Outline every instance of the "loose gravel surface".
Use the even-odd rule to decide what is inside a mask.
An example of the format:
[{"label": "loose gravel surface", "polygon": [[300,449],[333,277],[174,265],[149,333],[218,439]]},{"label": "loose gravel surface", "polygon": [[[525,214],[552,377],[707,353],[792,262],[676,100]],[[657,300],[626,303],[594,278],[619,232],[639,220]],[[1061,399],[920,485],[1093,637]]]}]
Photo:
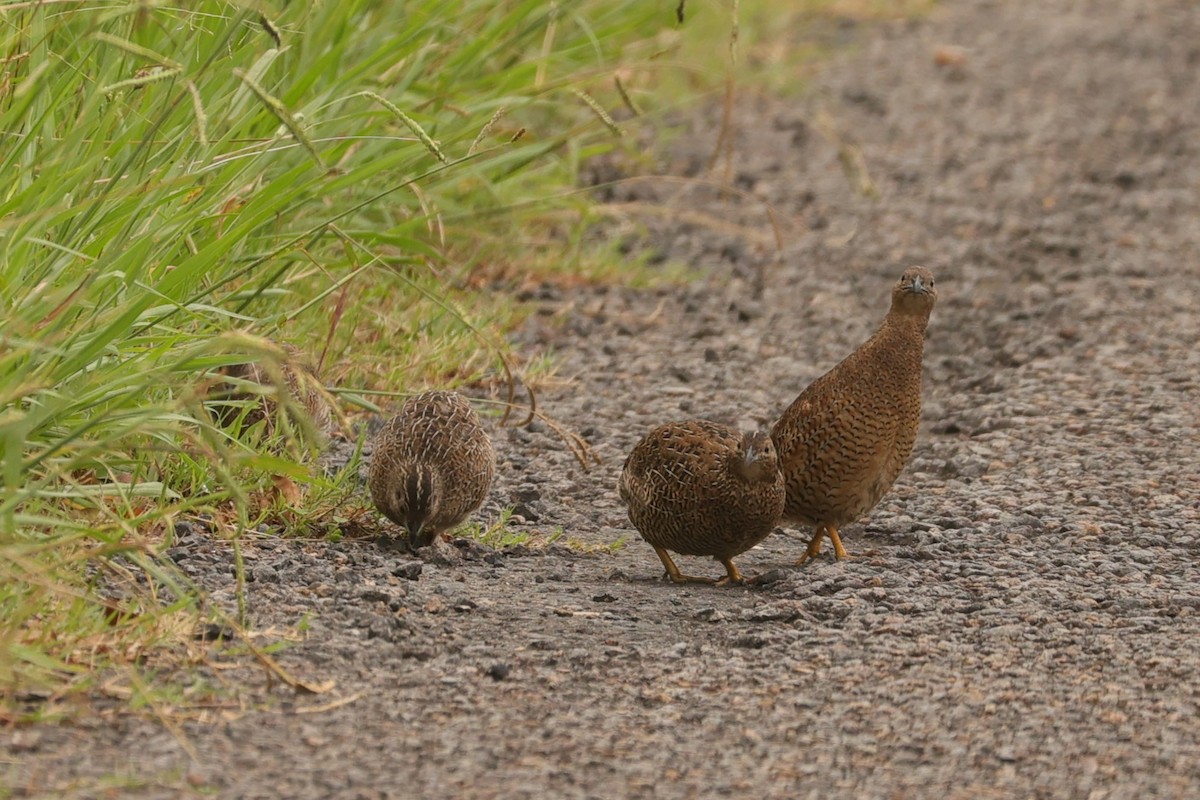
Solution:
[{"label": "loose gravel surface", "polygon": [[[843,531],[853,559],[793,566],[808,533],[782,530],[738,562],[766,580],[754,587],[671,586],[637,534],[615,553],[564,548],[499,552],[461,541],[416,556],[369,542],[260,541],[247,553],[255,628],[288,630],[307,617],[307,635],[278,656],[290,671],[337,686],[324,696],[300,695],[257,672],[238,674],[254,688],[248,710],[172,729],[131,716],[3,732],[4,782],[15,796],[423,797],[1184,798],[1200,797],[1200,296],[1200,6],[1185,0],[960,1],[942,4],[927,20],[865,27],[801,99],[744,98],[738,109],[734,179],[744,196],[653,180],[621,184],[611,197],[679,209],[649,222],[644,244],[704,268],[710,277],[683,290],[541,292],[539,314],[518,334],[524,351],[553,348],[569,382],[541,394],[541,408],[585,437],[603,462],[586,473],[548,427],[494,428],[501,477],[480,518],[514,505],[523,526],[603,545],[631,532],[614,490],[625,452],[656,423],[700,415],[746,428],[768,425],[801,389],[863,341],[886,312],[889,287],[906,265],[923,262],[937,274],[940,298],[927,334],[924,420],[913,459],[894,489],[865,521]],[[229,553],[196,529],[176,544],[179,563],[222,602],[232,602]],[[711,153],[720,109],[711,110],[663,155],[664,174],[695,174]],[[833,124],[850,159],[857,147],[879,199],[857,194],[820,119]],[[759,198],[777,209],[787,244],[780,264],[758,237],[769,230]],[[681,558],[685,571],[721,574],[715,561]]]}]

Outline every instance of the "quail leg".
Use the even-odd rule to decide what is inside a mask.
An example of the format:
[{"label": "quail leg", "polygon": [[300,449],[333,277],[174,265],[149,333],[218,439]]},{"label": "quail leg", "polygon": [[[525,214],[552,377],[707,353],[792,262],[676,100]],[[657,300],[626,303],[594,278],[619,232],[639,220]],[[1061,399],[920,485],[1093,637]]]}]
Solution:
[{"label": "quail leg", "polygon": [[725,585],[740,585],[745,583],[743,576],[730,558],[719,558],[718,560],[724,565],[728,575],[716,581],[716,585],[720,586]]},{"label": "quail leg", "polygon": [[805,552],[796,563],[797,567],[807,561],[819,557],[822,541],[827,532],[834,547],[835,559],[840,560],[850,557],[841,542],[838,527],[834,525],[821,525],[816,528]]},{"label": "quail leg", "polygon": [[847,558],[848,554],[842,544],[840,539],[838,527],[834,525],[827,525],[826,529],[834,547],[836,560],[841,560]]},{"label": "quail leg", "polygon": [[805,552],[797,561],[795,565],[800,566],[810,559],[814,559],[819,555],[826,528],[822,524],[815,529],[811,537]]},{"label": "quail leg", "polygon": [[654,550],[658,555],[666,570],[666,574],[672,582],[677,584],[690,583],[713,584],[717,582],[714,579],[687,575],[681,573],[668,552],[662,547],[654,546]]}]

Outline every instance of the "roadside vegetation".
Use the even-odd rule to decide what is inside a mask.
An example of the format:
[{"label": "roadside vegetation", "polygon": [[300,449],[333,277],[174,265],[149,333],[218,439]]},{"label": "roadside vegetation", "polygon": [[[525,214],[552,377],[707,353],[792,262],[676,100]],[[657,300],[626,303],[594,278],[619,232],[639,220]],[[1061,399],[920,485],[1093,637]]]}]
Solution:
[{"label": "roadside vegetation", "polygon": [[[504,335],[526,314],[517,294],[540,281],[645,281],[650,273],[592,232],[601,216],[577,181],[582,164],[609,149],[644,158],[633,134],[638,115],[678,109],[709,93],[727,92],[735,3],[689,1],[681,28],[675,5],[631,0],[465,0],[453,7],[431,0],[245,5],[207,0],[177,5],[116,0],[98,3],[0,1],[0,391],[0,718],[70,714],[72,698],[98,692],[153,708],[152,684],[204,655],[200,621],[214,612],[160,554],[183,520],[200,519],[234,547],[266,523],[338,536],[358,520],[342,506],[353,490],[345,476],[325,477],[315,470],[303,415],[218,425],[203,403],[225,367],[248,361],[287,366],[283,342],[297,345],[348,412],[389,405],[392,396],[431,385],[489,385],[500,400],[553,366],[510,351]],[[771,25],[770,3],[746,5],[748,53],[794,63],[755,32]],[[287,392],[264,387],[287,407]]]}]

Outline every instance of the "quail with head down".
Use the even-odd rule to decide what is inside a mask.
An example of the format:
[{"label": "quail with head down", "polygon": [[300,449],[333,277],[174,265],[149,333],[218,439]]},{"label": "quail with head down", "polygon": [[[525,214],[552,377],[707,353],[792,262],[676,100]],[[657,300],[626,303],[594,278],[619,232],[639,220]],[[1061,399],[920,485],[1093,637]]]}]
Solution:
[{"label": "quail with head down", "polygon": [[838,560],[847,556],[838,530],[869,512],[892,486],[912,452],[919,425],[921,402],[921,372],[925,330],[937,296],[932,273],[922,266],[909,267],[893,286],[890,310],[879,328],[864,344],[804,390],[784,412],[771,431],[786,485],[786,501],[782,520],[812,527],[813,533],[799,564],[818,555],[825,534],[829,535]]},{"label": "quail with head down", "polygon": [[408,399],[399,413],[387,421],[376,436],[368,478],[369,491],[378,511],[406,530],[411,548],[428,546],[439,535],[456,527],[483,503],[492,485],[496,469],[494,450],[477,414],[466,399],[455,392],[428,391]]},{"label": "quail with head down", "polygon": [[711,556],[723,564],[728,575],[715,583],[742,583],[742,575],[731,560],[769,536],[783,510],[784,488],[771,438],[763,432],[745,434],[705,419],[666,424],[654,429],[634,447],[626,461],[619,480],[619,494],[627,506],[629,520],[659,556],[672,582],[714,583],[713,579],[684,575],[678,568],[667,550],[686,555]]}]

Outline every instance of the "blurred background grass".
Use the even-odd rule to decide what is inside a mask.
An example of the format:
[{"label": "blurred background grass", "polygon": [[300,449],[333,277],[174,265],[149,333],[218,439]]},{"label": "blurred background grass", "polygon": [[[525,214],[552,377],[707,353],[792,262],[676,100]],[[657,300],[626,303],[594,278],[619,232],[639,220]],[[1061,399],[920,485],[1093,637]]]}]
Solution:
[{"label": "blurred background grass", "polygon": [[371,396],[467,382],[498,387],[509,370],[534,378],[547,364],[510,351],[505,336],[527,313],[515,297],[540,281],[627,283],[678,277],[619,254],[615,237],[593,234],[600,217],[578,175],[589,159],[615,148],[645,159],[634,125],[661,125],[665,114],[727,91],[732,79],[777,92],[801,84],[804,64],[825,51],[802,36],[810,22],[920,12],[929,3],[806,2],[779,9],[767,1],[465,0],[454,8],[432,0],[257,4],[99,0],[0,3],[0,353],[0,716],[64,714],[73,696],[100,689],[124,699],[143,698],[148,674],[166,675],[200,656],[193,641],[203,602],[159,554],[181,520],[200,515],[234,546],[268,509],[294,497],[279,484],[316,487],[290,521],[297,526],[350,483],[316,476],[303,452],[215,425],[201,403],[222,367],[250,360],[287,360],[274,342],[292,342],[308,355],[321,382],[363,407]]}]

